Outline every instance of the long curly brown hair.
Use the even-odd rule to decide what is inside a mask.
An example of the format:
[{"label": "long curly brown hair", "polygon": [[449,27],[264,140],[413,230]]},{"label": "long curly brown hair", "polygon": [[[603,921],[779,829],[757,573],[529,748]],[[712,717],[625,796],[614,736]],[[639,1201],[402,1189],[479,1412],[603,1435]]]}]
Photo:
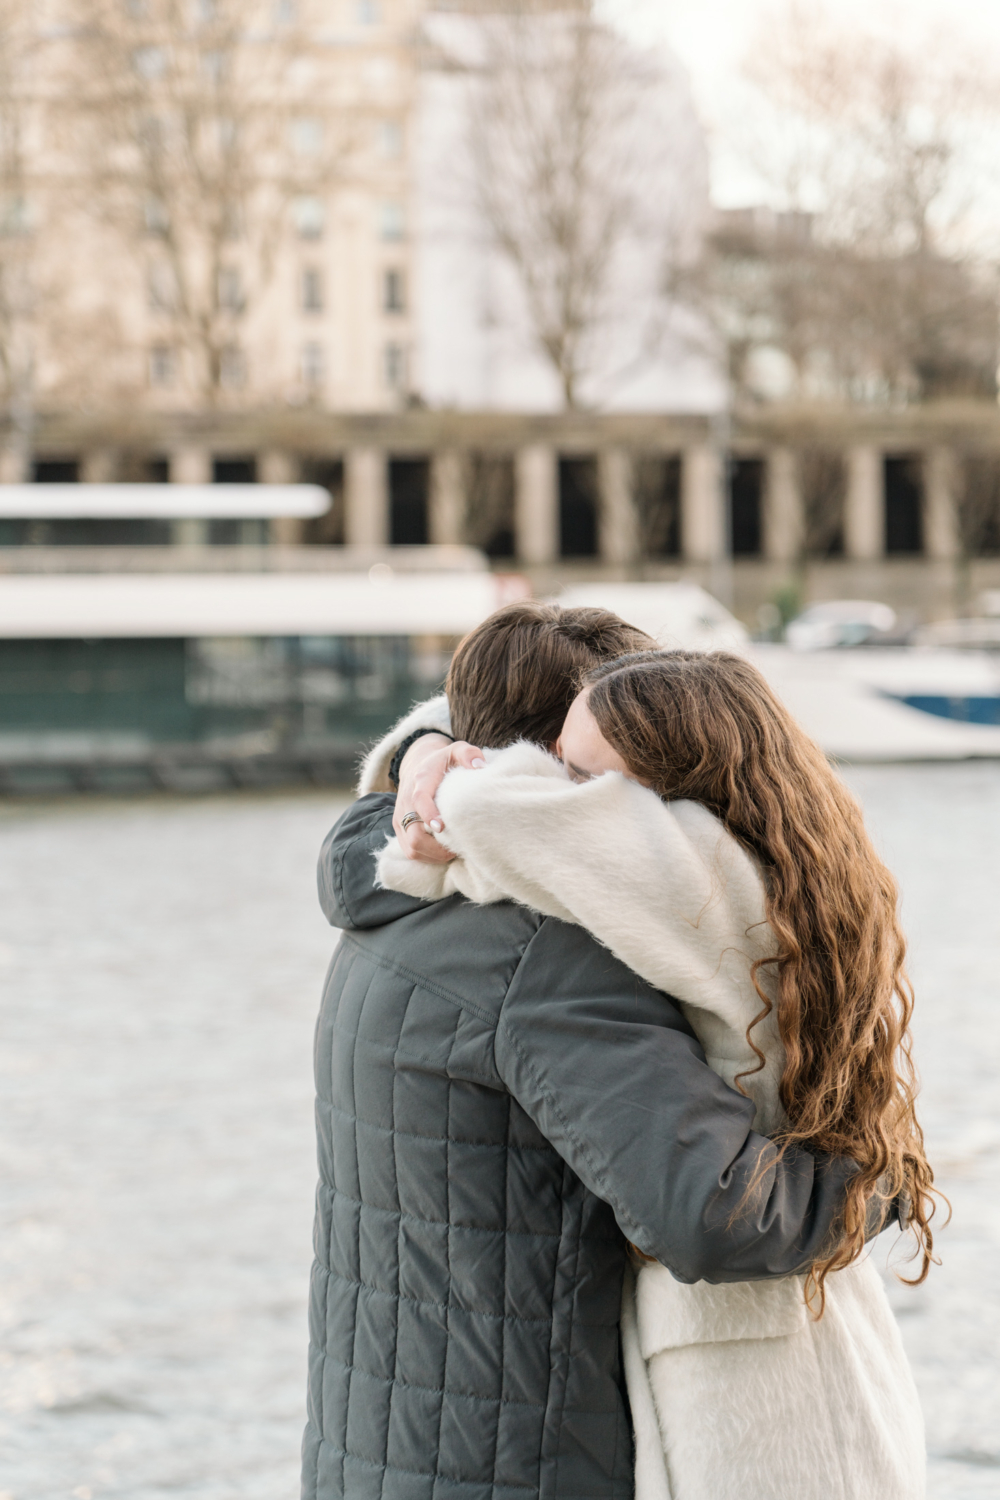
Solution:
[{"label": "long curly brown hair", "polygon": [[757,977],[763,964],[774,964],[777,972],[777,1019],[786,1057],[779,1093],[789,1123],[777,1139],[781,1152],[795,1144],[852,1158],[860,1169],[851,1179],[835,1242],[811,1267],[805,1292],[822,1313],[826,1275],[855,1261],[865,1248],[869,1201],[905,1195],[921,1269],[910,1285],[924,1281],[933,1257],[934,1182],[915,1109],[916,1083],[909,1030],[914,996],[904,971],[905,943],[897,916],[898,886],[870,843],[860,807],[815,744],[796,723],[751,662],[730,653],[639,652],[596,667],[582,677],[590,712],[632,773],[666,799],[690,799],[708,807],[759,863],[765,884],[767,917],[777,939],[777,955],[754,964],[753,977],[762,1006],[746,1034],[763,1067],[764,1059],[750,1032],[773,1008]]}]

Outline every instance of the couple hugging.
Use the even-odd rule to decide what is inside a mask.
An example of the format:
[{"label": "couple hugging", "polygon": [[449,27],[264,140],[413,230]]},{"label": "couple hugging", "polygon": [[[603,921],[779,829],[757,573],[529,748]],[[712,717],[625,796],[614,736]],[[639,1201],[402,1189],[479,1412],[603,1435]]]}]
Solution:
[{"label": "couple hugging", "polygon": [[915,1500],[925,1492],[922,1425],[914,1383],[867,1243],[891,1221],[909,1225],[924,1276],[931,1258],[932,1179],[916,1117],[908,1044],[910,1007],[893,879],[872,849],[857,803],[750,664],[737,656],[658,650],[651,639],[607,612],[520,602],[496,613],[458,646],[444,696],[415,708],[366,759],[358,799],[325,840],[318,873],[323,911],[343,933],[329,972],[315,1040],[319,1158],[303,1496],[313,1500],[746,1500]]}]

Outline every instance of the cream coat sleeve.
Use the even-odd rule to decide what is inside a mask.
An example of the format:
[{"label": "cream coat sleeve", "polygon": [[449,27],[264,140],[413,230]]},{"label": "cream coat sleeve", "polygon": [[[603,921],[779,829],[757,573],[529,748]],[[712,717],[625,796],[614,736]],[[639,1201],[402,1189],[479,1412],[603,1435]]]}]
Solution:
[{"label": "cream coat sleeve", "polygon": [[689,802],[664,803],[655,793],[613,772],[583,784],[574,784],[558,761],[535,746],[520,743],[491,757],[484,771],[453,770],[443,780],[436,798],[446,826],[440,839],[459,856],[470,876],[483,875],[510,899],[584,926],[647,981],[696,1006],[711,997],[712,1007],[733,1024],[742,1024],[746,1008],[744,988],[748,963],[773,952],[773,937],[766,922],[762,881],[753,860],[703,806]]},{"label": "cream coat sleeve", "polygon": [[367,754],[362,765],[356,792],[359,797],[375,792],[389,793],[393,791],[388,779],[388,771],[396,751],[403,740],[417,728],[431,728],[450,733],[450,715],[448,701],[443,693],[413,707]]},{"label": "cream coat sleeve", "polygon": [[[491,755],[484,771],[453,770],[444,778],[436,798],[446,827],[440,839],[460,857],[446,868],[408,862],[392,841],[378,864],[382,884],[430,899],[457,891],[478,902],[509,898],[543,913],[583,925],[629,967],[682,1002],[715,1070],[730,1083],[758,1063],[744,1033],[763,1006],[750,977],[752,963],[773,953],[773,933],[766,922],[762,881],[753,861],[706,808],[691,802],[664,803],[651,791],[614,772],[576,785],[558,761],[536,746],[522,743]],[[756,1026],[753,1038],[766,1054],[767,1066],[745,1085],[760,1110],[760,1129],[777,1125],[777,1083],[783,1060],[773,1015]],[[773,980],[767,967],[759,975],[766,993]]]}]

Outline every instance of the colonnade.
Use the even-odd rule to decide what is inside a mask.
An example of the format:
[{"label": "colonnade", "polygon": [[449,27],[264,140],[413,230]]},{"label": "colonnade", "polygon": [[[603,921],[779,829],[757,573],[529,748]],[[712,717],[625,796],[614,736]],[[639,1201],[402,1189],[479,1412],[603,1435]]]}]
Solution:
[{"label": "colonnade", "polygon": [[[513,454],[515,555],[525,566],[547,566],[559,561],[559,450],[553,445],[532,442]],[[727,510],[720,450],[705,443],[681,449],[680,528],[682,561],[699,564],[713,563],[728,553]],[[872,561],[885,555],[885,451],[869,443],[845,449],[844,554],[849,560]],[[761,503],[762,556],[771,562],[791,562],[801,551],[805,522],[797,453],[790,447],[774,447],[746,455],[763,459]],[[601,561],[619,567],[635,561],[640,543],[632,483],[632,452],[623,446],[607,446],[596,451],[598,550]],[[344,457],[345,541],[357,545],[382,545],[391,540],[387,454],[375,448],[349,448]],[[954,558],[959,548],[954,499],[956,462],[949,447],[933,447],[922,454],[923,556],[938,559]],[[442,449],[430,455],[428,537],[434,544],[459,543],[464,540],[465,466],[460,449]]]},{"label": "colonnade", "polygon": [[[517,449],[513,455],[515,551],[518,561],[529,567],[556,564],[560,556],[559,494],[559,449],[537,442]],[[711,562],[724,553],[725,542],[723,497],[719,456],[711,447],[692,447],[682,453],[681,527],[684,557],[691,562]],[[598,531],[600,560],[623,566],[635,560],[639,543],[637,519],[632,495],[632,455],[623,447],[611,446],[594,453],[598,482]],[[345,542],[356,545],[379,545],[389,542],[388,454],[373,448],[349,449],[344,455]],[[463,543],[466,508],[464,455],[458,449],[442,449],[430,455],[428,540],[437,544]]]},{"label": "colonnade", "polygon": [[[556,440],[512,442],[504,454],[512,459],[514,490],[513,522],[516,562],[527,567],[546,567],[560,561],[560,457],[591,457],[596,461],[598,558],[608,566],[623,567],[635,562],[641,545],[633,488],[633,456],[657,451],[680,460],[680,561],[708,565],[728,555],[727,510],[721,449],[709,440],[680,442],[677,447],[610,441],[595,418],[593,448],[589,453],[576,442],[565,450]],[[797,447],[749,441],[738,432],[733,445],[735,456],[762,460],[760,503],[761,557],[772,562],[792,562],[801,552],[805,521]],[[848,560],[871,561],[883,557],[886,549],[885,460],[894,450],[867,441],[843,444],[844,475],[843,552]],[[359,442],[354,434],[338,453],[343,462],[344,541],[355,546],[383,546],[391,541],[390,463],[396,448]],[[401,457],[426,456],[429,465],[427,539],[440,545],[465,541],[467,452],[486,450],[456,444],[402,449]],[[917,447],[922,469],[922,554],[929,559],[949,559],[959,551],[955,515],[956,455],[946,443]],[[214,451],[206,442],[185,441],[167,449],[167,476],[173,484],[211,483]],[[292,448],[270,447],[256,453],[256,477],[261,484],[294,482],[301,476],[303,455]],[[103,447],[82,453],[78,473],[83,482],[106,482],[116,477],[116,451]],[[207,522],[192,519],[174,523],[174,541],[196,545],[207,538]],[[301,523],[290,517],[271,522],[271,541],[293,545],[302,538]],[[0,478],[12,478],[5,465],[0,462]]]}]

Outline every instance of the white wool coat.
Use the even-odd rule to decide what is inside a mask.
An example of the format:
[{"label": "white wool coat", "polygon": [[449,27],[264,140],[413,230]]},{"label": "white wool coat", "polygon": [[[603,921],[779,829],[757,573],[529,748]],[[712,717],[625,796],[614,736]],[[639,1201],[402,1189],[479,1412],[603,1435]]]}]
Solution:
[{"label": "white wool coat", "polygon": [[[915,1386],[879,1275],[867,1258],[828,1278],[825,1316],[817,1323],[804,1305],[803,1278],[723,1285],[682,1285],[661,1265],[644,1265],[626,1279],[622,1310],[622,1348],[635,1434],[636,1500],[917,1500],[925,1494],[923,1425]],[[459,856],[447,866],[410,862],[391,838],[378,860],[380,883],[431,900],[458,892],[479,903],[511,899],[551,916],[582,924],[641,977],[678,999],[714,1070],[729,1083],[758,1063],[745,1031],[762,1006],[750,978],[751,963],[774,952],[759,868],[716,818],[697,803],[663,803],[654,793],[614,772],[576,785],[558,761],[537,747],[523,743],[488,755],[486,770],[449,772],[436,797],[446,828],[440,840]],[[773,1014],[753,1029],[767,1065],[741,1084],[756,1106],[755,1128],[772,1133],[784,1120],[777,1092],[784,1056]],[[361,790],[380,789],[393,747],[420,722],[446,727],[440,699],[421,720],[416,709],[367,760]],[[767,966],[757,976],[772,999],[773,974]]]}]

